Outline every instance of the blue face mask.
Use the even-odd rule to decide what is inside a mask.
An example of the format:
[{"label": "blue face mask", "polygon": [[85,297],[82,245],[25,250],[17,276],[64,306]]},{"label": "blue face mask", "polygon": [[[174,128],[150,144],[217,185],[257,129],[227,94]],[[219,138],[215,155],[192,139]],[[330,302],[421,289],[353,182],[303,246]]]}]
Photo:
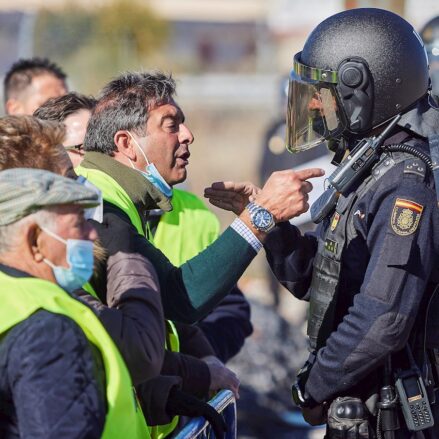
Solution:
[{"label": "blue face mask", "polygon": [[51,261],[44,259],[44,262],[51,267],[56,280],[59,286],[70,293],[79,288],[89,281],[93,273],[93,265],[94,261],[93,252],[93,242],[88,240],[69,239],[65,240],[54,233],[45,228],[41,228],[49,235],[66,245],[66,258],[69,268],[54,265]]},{"label": "blue face mask", "polygon": [[[157,169],[154,164],[149,162],[144,152],[138,143],[130,132],[128,132],[136,145],[139,149],[145,160],[147,164],[144,171],[138,170],[141,174],[161,192],[169,199],[172,197],[172,189],[167,182],[166,182]],[[133,168],[137,170],[131,160],[130,159],[130,163]]]}]

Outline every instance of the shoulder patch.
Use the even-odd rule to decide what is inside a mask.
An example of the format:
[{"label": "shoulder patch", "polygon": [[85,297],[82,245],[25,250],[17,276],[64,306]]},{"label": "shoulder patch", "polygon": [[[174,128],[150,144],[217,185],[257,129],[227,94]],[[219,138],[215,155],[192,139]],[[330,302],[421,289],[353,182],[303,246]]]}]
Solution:
[{"label": "shoulder patch", "polygon": [[423,210],[423,206],[415,202],[407,200],[401,198],[397,198],[394,205],[391,218],[391,226],[393,231],[398,235],[405,236],[413,234],[417,229]]}]

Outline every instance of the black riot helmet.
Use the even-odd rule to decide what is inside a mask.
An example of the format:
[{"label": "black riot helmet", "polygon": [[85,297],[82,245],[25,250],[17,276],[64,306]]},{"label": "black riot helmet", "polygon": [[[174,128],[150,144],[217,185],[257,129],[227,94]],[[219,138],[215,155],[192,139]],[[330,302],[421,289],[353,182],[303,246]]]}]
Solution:
[{"label": "black riot helmet", "polygon": [[330,17],[318,25],[309,36],[302,51],[294,56],[294,65],[290,79],[287,121],[287,148],[294,153],[316,146],[324,140],[338,140],[343,138],[349,142],[365,137],[374,129],[398,114],[403,113],[428,92],[429,82],[427,57],[421,38],[409,23],[399,16],[389,11],[372,8],[361,8],[342,12]]},{"label": "black riot helmet", "polygon": [[430,74],[432,89],[432,93],[439,102],[439,15],[429,21],[422,29],[420,32],[420,35],[423,40],[426,49],[430,67]]}]

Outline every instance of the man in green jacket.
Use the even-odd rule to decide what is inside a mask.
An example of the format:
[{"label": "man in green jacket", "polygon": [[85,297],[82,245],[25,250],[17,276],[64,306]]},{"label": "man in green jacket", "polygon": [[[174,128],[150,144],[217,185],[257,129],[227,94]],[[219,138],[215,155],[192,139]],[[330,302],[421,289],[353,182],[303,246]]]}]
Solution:
[{"label": "man in green jacket", "polygon": [[[254,204],[244,211],[220,237],[204,251],[177,268],[171,264],[167,258],[146,239],[145,223],[148,211],[157,207],[167,211],[171,210],[171,191],[166,182],[166,174],[170,173],[185,176],[188,154],[188,147],[193,141],[193,135],[185,125],[183,112],[174,100],[175,82],[170,76],[158,72],[126,74],[110,82],[103,90],[90,120],[84,144],[86,155],[78,171],[102,190],[104,201],[104,221],[100,228],[100,238],[121,251],[138,252],[151,261],[157,271],[161,287],[162,298],[166,318],[191,324],[203,317],[227,294],[260,249],[267,233],[273,228],[275,223],[287,220],[308,210],[307,198],[313,186],[306,179],[322,175],[320,168],[296,172],[290,170],[274,173],[260,192],[254,196]],[[147,146],[153,144],[161,145],[161,153],[173,157],[166,169],[156,169],[154,156],[145,154]],[[130,239],[118,242],[117,230],[131,231]],[[97,294],[105,301],[105,292],[96,285]]]}]

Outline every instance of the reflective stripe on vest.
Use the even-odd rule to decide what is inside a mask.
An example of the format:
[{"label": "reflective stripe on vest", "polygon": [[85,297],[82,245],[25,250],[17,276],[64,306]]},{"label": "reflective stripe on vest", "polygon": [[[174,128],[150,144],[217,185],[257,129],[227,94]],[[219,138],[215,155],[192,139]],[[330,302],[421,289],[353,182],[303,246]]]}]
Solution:
[{"label": "reflective stripe on vest", "polygon": [[192,193],[174,188],[172,200],[173,210],[169,212],[165,212],[161,217],[156,230],[153,241],[154,245],[162,251],[174,265],[179,266],[185,262],[198,254],[219,237],[220,230],[220,226],[217,218],[206,206],[202,200]]},{"label": "reflective stripe on vest", "polygon": [[[103,199],[119,208],[129,217],[132,224],[136,229],[139,234],[145,237],[145,230],[140,216],[134,204],[129,196],[123,188],[111,177],[107,174],[99,170],[86,168],[80,166],[74,169],[77,174],[83,176],[101,190]],[[177,426],[179,418],[176,416],[169,424],[152,427],[150,429],[152,438],[163,438],[173,431]],[[178,334],[175,327],[172,322],[166,322],[168,344],[167,348],[175,352],[179,352],[179,343]],[[89,283],[87,291],[96,297],[96,294]]]},{"label": "reflective stripe on vest", "polygon": [[136,402],[129,373],[121,356],[116,346],[96,316],[89,308],[73,298],[57,285],[44,280],[32,278],[15,278],[0,272],[0,300],[2,304],[0,308],[0,334],[3,334],[38,310],[43,309],[53,313],[67,316],[80,327],[89,341],[99,349],[105,369],[106,381],[106,395],[108,408],[102,439],[114,439],[122,437],[133,438],[149,438],[150,436],[140,408]]},{"label": "reflective stripe on vest", "polygon": [[413,156],[405,153],[395,153],[390,156],[384,153],[370,174],[358,188],[346,197],[340,196],[335,211],[330,218],[323,234],[318,238],[318,249],[313,264],[313,270],[311,283],[309,291],[310,298],[307,333],[311,351],[315,351],[324,346],[329,335],[335,328],[335,313],[337,306],[337,296],[340,282],[341,264],[341,259],[344,248],[355,238],[355,230],[353,226],[353,217],[351,213],[355,203],[369,191],[382,176],[394,166]]}]

